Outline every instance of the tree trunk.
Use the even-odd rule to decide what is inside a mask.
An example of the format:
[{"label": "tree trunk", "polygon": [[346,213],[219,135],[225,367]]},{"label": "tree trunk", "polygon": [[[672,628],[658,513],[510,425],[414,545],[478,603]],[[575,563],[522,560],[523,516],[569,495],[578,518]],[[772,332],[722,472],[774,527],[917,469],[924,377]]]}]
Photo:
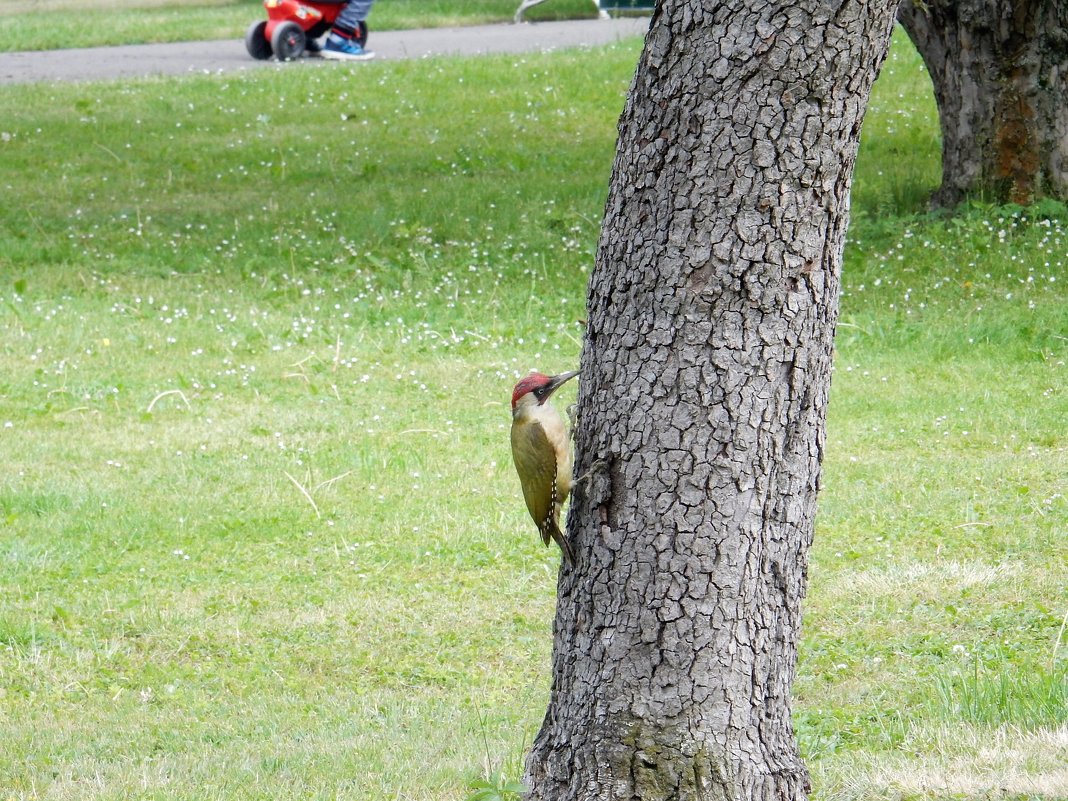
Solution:
[{"label": "tree trunk", "polygon": [[943,180],[933,199],[934,205],[953,206],[969,195],[981,195],[1000,202],[1026,203],[1043,194],[1068,200],[1068,2],[1058,0],[903,0],[898,17],[924,60],[933,82],[940,118],[943,146]]},{"label": "tree trunk", "polygon": [[655,13],[624,113],[599,250],[590,283],[576,434],[577,475],[593,471],[574,491],[567,525],[577,563],[560,574],[549,710],[528,759],[526,779],[534,801],[710,799],[804,799],[809,785],[791,724],[790,699],[819,475],[849,190],[864,108],[889,42],[897,0],[663,0]]}]

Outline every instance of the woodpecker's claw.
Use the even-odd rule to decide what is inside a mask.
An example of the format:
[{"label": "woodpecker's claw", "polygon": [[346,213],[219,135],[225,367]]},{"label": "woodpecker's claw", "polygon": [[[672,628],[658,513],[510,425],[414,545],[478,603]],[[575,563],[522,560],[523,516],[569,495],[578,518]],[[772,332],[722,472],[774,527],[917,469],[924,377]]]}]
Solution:
[{"label": "woodpecker's claw", "polygon": [[573,481],[572,485],[573,487],[588,480],[598,474],[606,472],[609,467],[609,461],[598,458],[584,474]]}]

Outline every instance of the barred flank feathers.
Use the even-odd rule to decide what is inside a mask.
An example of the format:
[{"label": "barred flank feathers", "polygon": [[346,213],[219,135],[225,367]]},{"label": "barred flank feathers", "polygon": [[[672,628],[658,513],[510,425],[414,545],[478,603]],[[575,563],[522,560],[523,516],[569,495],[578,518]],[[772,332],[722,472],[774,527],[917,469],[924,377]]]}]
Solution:
[{"label": "barred flank feathers", "polygon": [[556,474],[554,475],[552,484],[551,501],[546,519],[538,526],[545,546],[549,545],[550,540],[554,540],[559,546],[568,565],[574,564],[573,555],[570,546],[560,528],[556,518],[559,511],[559,503]]}]

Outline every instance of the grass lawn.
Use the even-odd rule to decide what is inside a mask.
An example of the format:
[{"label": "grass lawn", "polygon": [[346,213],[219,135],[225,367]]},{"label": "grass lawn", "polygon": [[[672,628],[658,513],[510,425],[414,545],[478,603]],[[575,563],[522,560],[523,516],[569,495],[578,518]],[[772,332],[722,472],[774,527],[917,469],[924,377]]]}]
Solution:
[{"label": "grass lawn", "polygon": [[[0,799],[460,800],[479,775],[515,776],[546,706],[557,551],[543,548],[522,504],[507,445],[509,388],[526,369],[569,370],[578,361],[586,276],[593,257],[619,113],[638,52],[637,41],[598,51],[445,60],[0,90],[0,359]],[[1053,203],[1030,210],[974,206],[955,218],[924,215],[922,198],[937,182],[937,128],[928,82],[911,47],[899,38],[870,108],[856,182],[821,503],[797,690],[796,720],[818,799],[1056,799],[1068,796],[1068,586],[1067,208]]]},{"label": "grass lawn", "polygon": [[[142,43],[241,38],[252,21],[266,18],[262,0],[3,0],[0,4],[0,52]],[[510,22],[520,0],[379,0],[372,9],[368,22],[372,30],[390,30]],[[552,0],[530,10],[524,17],[530,21],[596,17],[596,10],[591,0]]]}]

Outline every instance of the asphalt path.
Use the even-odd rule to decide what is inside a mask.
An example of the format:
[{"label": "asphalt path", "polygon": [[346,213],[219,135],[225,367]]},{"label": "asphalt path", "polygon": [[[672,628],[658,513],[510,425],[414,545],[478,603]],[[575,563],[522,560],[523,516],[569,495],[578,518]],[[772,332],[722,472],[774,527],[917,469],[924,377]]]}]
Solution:
[{"label": "asphalt path", "polygon": [[[296,62],[256,61],[249,56],[242,41],[222,40],[164,44],[0,53],[0,84],[113,80],[164,75],[207,74],[259,69],[328,68],[339,63],[318,58],[303,58]],[[372,31],[369,46],[380,60],[416,59],[434,56],[537,52],[557,49],[608,44],[630,36],[644,34],[648,27],[649,17],[624,17],[608,20],[590,20],[493,25],[401,31]]]}]

